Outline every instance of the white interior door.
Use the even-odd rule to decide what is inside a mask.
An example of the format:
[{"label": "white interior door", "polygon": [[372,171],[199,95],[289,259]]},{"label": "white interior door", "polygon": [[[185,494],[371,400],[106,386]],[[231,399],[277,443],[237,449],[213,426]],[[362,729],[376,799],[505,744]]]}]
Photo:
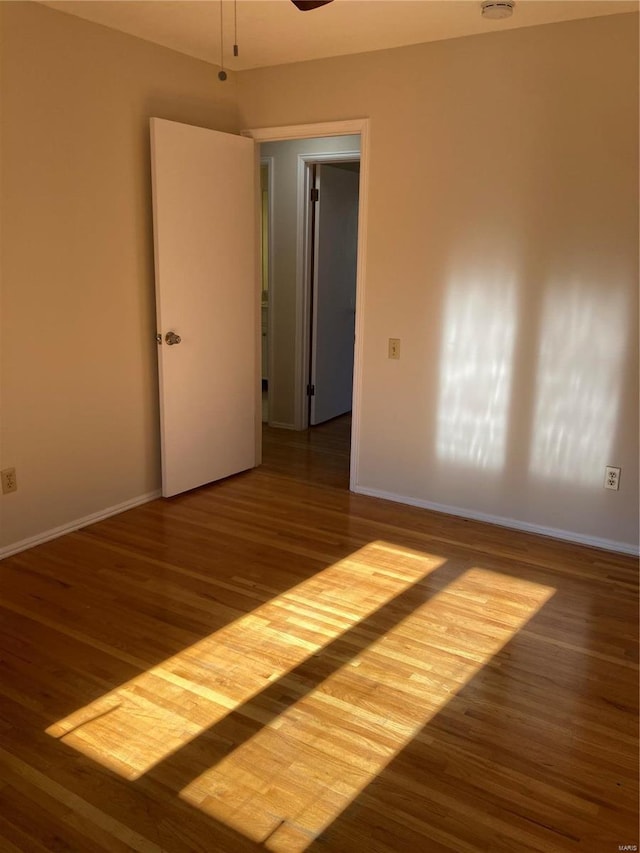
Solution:
[{"label": "white interior door", "polygon": [[312,315],[311,380],[314,390],[311,398],[310,423],[314,425],[350,411],[352,407],[355,321],[359,173],[336,166],[324,164],[316,166],[316,187],[319,191],[315,215],[313,302]]},{"label": "white interior door", "polygon": [[[157,320],[161,419],[162,495],[174,495],[257,465],[259,416],[258,301],[259,290],[256,221],[256,164],[253,140],[155,118],[151,120],[151,139]],[[171,332],[181,340],[171,344]]]}]

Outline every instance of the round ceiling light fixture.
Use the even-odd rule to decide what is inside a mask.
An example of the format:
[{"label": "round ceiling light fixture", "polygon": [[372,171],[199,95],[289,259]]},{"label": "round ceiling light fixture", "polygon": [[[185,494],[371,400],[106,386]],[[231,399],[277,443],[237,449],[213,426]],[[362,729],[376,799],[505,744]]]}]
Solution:
[{"label": "round ceiling light fixture", "polygon": [[483,0],[481,7],[481,12],[483,17],[494,20],[504,19],[511,16],[515,5],[514,0]]}]

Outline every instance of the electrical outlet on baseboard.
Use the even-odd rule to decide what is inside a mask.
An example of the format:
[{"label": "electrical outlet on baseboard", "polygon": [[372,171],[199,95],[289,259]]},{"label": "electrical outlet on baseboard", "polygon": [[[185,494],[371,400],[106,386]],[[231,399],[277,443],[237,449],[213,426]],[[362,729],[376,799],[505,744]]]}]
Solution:
[{"label": "electrical outlet on baseboard", "polygon": [[17,481],[15,468],[8,468],[0,471],[0,475],[2,486],[2,493],[6,494],[17,491]]},{"label": "electrical outlet on baseboard", "polygon": [[605,471],[604,489],[619,490],[621,470],[621,468],[612,466],[606,466]]}]

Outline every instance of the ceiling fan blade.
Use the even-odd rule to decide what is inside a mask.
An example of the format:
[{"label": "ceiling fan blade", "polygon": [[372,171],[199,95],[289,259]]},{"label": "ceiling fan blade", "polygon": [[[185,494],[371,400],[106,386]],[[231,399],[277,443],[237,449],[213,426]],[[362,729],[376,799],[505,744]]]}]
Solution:
[{"label": "ceiling fan blade", "polygon": [[307,11],[315,9],[326,5],[333,0],[290,0],[300,11]]}]

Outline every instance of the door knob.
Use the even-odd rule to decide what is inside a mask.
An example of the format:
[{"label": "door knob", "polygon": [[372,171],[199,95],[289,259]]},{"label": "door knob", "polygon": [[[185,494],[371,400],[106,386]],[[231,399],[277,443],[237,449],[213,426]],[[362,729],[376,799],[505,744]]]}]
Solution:
[{"label": "door knob", "polygon": [[166,333],[165,338],[166,343],[170,346],[178,344],[181,342],[181,337],[174,332],[170,331]]}]

